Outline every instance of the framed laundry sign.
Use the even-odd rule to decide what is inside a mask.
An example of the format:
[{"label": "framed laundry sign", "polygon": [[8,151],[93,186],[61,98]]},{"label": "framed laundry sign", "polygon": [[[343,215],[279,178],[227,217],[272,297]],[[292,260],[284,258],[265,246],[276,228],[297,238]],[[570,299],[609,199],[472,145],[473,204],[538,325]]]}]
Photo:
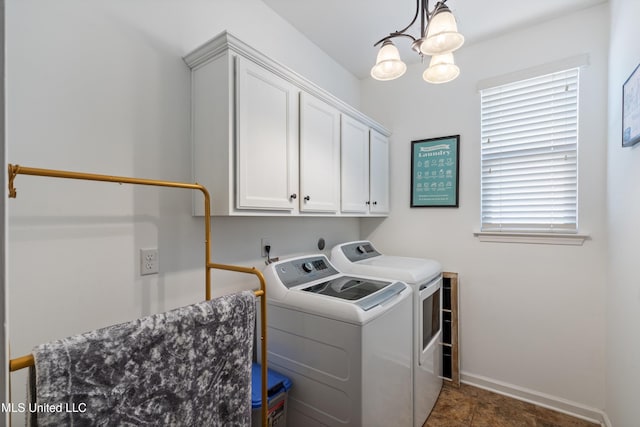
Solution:
[{"label": "framed laundry sign", "polygon": [[450,136],[412,141],[411,156],[411,207],[458,207],[459,154],[459,147],[460,135]]},{"label": "framed laundry sign", "polygon": [[625,147],[633,146],[640,141],[640,66],[638,64],[627,80],[623,83],[623,125],[622,146]]}]

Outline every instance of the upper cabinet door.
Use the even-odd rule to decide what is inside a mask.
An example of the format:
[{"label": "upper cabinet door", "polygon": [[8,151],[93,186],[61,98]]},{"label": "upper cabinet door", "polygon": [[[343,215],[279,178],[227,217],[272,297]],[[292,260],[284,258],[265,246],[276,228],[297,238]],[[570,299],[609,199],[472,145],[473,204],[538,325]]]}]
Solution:
[{"label": "upper cabinet door", "polygon": [[340,114],[337,109],[318,99],[301,91],[300,99],[300,211],[307,212],[338,212],[340,203]]},{"label": "upper cabinet door", "polygon": [[369,128],[365,125],[345,115],[342,115],[341,130],[341,212],[352,213],[367,213],[369,204]]},{"label": "upper cabinet door", "polygon": [[297,121],[297,88],[283,79],[248,60],[238,57],[236,65],[236,131],[236,159],[237,209],[283,210],[294,211],[297,206],[298,156]]},{"label": "upper cabinet door", "polygon": [[370,213],[388,213],[390,209],[389,202],[389,139],[375,130],[371,130],[370,141]]}]

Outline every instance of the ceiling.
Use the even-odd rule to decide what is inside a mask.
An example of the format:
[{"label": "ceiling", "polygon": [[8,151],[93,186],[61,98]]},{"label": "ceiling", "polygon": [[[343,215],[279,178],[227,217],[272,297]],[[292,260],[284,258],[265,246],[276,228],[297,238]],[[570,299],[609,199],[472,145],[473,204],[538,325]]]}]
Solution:
[{"label": "ceiling", "polygon": [[[372,45],[391,32],[403,29],[413,18],[416,8],[416,0],[263,0],[265,4],[290,23],[299,31],[345,68],[359,78],[367,77],[377,54],[377,48]],[[533,1],[511,0],[491,0],[477,1],[449,0],[447,4],[454,13],[458,22],[458,31],[464,35],[466,45],[521,27],[531,25],[570,12],[586,8],[608,0],[537,0]],[[407,64],[419,62],[419,56],[410,50],[410,39],[400,38],[393,41],[400,50],[401,56]],[[415,37],[419,32],[419,27],[415,25],[408,32]]]}]

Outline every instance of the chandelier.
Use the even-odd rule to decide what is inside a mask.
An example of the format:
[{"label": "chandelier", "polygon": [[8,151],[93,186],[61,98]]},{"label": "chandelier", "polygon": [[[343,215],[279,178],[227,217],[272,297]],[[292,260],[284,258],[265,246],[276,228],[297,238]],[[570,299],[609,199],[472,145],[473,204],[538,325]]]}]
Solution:
[{"label": "chandelier", "polygon": [[[411,48],[423,58],[427,55],[431,56],[429,67],[423,72],[423,79],[430,83],[444,83],[455,79],[459,74],[459,68],[455,65],[452,52],[459,48],[464,42],[464,37],[458,32],[455,18],[450,10],[445,4],[447,0],[441,0],[437,2],[432,11],[429,11],[429,0],[416,0],[416,11],[413,20],[402,30],[391,33],[374,44],[374,46],[382,45],[378,53],[376,63],[371,70],[371,76],[378,80],[393,80],[403,75],[407,69],[406,64],[402,61],[398,50],[391,40],[396,37],[409,37],[412,41]],[[417,20],[420,16],[420,38],[405,33]]]}]

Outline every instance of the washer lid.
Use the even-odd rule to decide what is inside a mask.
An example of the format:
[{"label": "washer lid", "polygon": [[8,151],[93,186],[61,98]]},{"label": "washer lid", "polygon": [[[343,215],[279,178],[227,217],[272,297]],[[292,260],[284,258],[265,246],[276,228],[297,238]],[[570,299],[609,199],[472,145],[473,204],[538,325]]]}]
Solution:
[{"label": "washer lid", "polygon": [[372,280],[347,276],[343,276],[335,279],[319,283],[302,289],[304,291],[311,292],[317,294],[325,295],[347,300],[357,300],[367,296],[389,285],[391,282]]},{"label": "washer lid", "polygon": [[404,290],[407,287],[402,283],[347,276],[342,276],[337,278],[319,283],[306,287],[301,287],[300,290],[306,292],[336,298],[353,302],[365,311],[385,302]]},{"label": "washer lid", "polygon": [[338,267],[347,272],[403,281],[410,284],[415,284],[423,282],[436,276],[442,272],[442,267],[440,263],[431,259],[426,259],[385,255],[381,255],[376,257],[367,259],[346,265],[339,264]]}]

